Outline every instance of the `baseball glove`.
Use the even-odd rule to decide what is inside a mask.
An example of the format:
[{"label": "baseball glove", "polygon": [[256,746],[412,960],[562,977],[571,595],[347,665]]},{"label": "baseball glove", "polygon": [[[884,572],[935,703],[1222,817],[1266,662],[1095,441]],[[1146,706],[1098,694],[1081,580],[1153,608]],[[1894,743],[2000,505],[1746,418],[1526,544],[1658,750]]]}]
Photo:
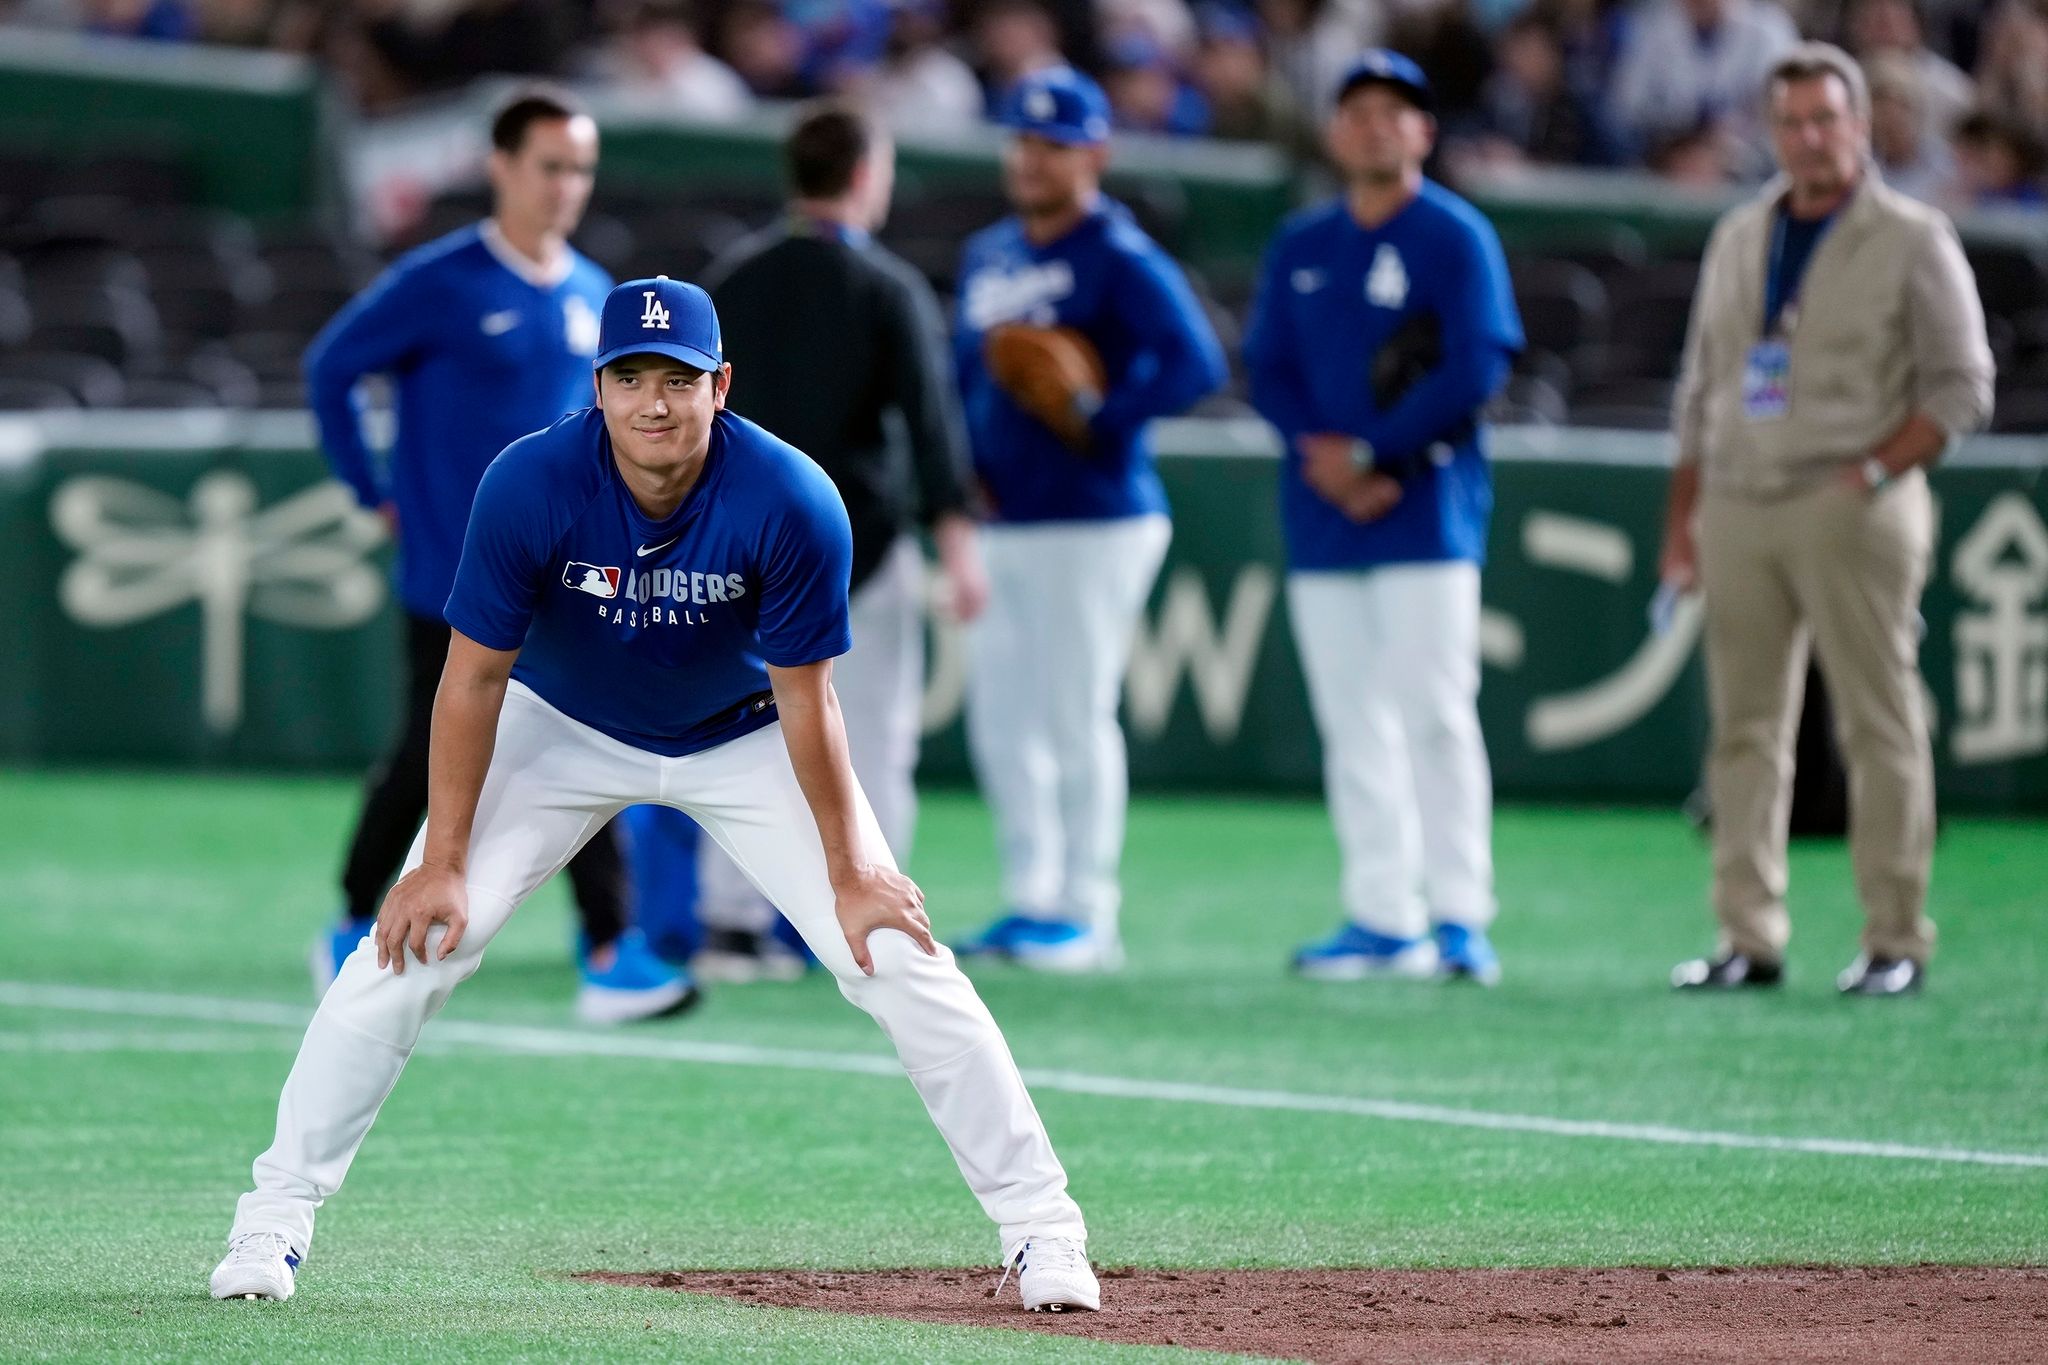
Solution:
[{"label": "baseball glove", "polygon": [[1085,449],[1090,440],[1089,419],[1101,406],[1108,378],[1101,358],[1087,338],[1073,328],[1010,323],[991,328],[984,340],[984,358],[992,379],[1020,407],[1044,424],[1072,449]]}]

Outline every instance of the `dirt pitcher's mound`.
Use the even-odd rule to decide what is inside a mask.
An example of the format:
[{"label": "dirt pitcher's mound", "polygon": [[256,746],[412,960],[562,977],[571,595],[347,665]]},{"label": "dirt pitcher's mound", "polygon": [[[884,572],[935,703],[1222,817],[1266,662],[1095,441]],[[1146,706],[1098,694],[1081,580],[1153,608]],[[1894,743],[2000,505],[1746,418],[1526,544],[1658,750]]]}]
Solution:
[{"label": "dirt pitcher's mound", "polygon": [[588,1272],[580,1279],[725,1296],[752,1303],[971,1326],[1033,1330],[1135,1344],[1170,1345],[1325,1362],[1743,1362],[1844,1362],[1964,1360],[1986,1365],[2039,1361],[2048,1355],[2048,1270],[1924,1266],[1896,1268],[1807,1267],[1727,1270],[1198,1271],[1110,1270],[1103,1273],[1103,1312],[1056,1314],[1022,1312],[1013,1286],[991,1299],[999,1270]]}]

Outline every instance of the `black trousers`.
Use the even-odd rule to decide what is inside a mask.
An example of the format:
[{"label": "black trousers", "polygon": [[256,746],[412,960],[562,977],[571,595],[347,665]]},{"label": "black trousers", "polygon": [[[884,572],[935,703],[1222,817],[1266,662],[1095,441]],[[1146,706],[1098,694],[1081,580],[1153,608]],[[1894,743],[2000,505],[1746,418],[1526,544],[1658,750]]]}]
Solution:
[{"label": "black trousers", "polygon": [[[406,614],[406,701],[401,735],[394,750],[369,777],[363,805],[341,877],[349,916],[372,918],[410,848],[428,807],[429,735],[434,702],[452,631],[439,619]],[[616,941],[626,924],[628,885],[619,832],[609,823],[587,843],[567,867],[585,935],[594,948]]]}]

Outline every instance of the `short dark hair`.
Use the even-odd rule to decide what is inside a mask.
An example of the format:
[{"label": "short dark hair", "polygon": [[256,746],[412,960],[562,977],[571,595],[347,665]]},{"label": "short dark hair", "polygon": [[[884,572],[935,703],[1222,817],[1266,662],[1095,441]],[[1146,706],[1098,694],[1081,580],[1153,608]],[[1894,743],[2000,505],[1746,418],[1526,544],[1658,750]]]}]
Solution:
[{"label": "short dark hair", "polygon": [[494,149],[515,156],[522,147],[530,128],[537,122],[567,120],[586,115],[586,110],[571,94],[552,87],[528,87],[514,94],[494,115],[491,127],[491,141]]},{"label": "short dark hair", "polygon": [[1984,107],[1969,112],[1955,124],[1951,137],[1955,143],[1984,147],[2002,147],[2015,159],[2021,180],[2033,180],[2048,166],[2048,145],[2024,122],[2008,114]]},{"label": "short dark hair", "polygon": [[829,99],[806,104],[799,111],[784,146],[785,167],[792,187],[799,197],[810,199],[834,199],[849,190],[856,167],[872,150],[877,140],[877,127],[872,117],[861,107],[845,100]]}]

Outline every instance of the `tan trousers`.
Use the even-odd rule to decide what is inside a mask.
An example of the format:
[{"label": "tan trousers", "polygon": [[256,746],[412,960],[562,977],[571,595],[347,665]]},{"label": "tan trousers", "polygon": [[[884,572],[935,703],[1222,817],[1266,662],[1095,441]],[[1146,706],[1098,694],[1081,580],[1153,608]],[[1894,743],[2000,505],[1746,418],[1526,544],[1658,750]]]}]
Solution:
[{"label": "tan trousers", "polygon": [[1871,496],[1833,485],[1781,500],[1762,503],[1708,492],[1702,502],[1698,543],[1706,607],[1706,656],[1713,735],[1708,774],[1713,811],[1714,907],[1727,947],[1766,961],[1781,961],[1788,938],[1786,844],[1794,743],[1810,638],[1828,687],[1849,782],[1850,844],[1858,894],[1867,917],[1862,949],[1873,956],[1928,960],[1936,932],[1923,911],[1932,858],[1933,818],[1932,757],[1917,666],[1919,601],[1931,553],[1933,508],[1923,476],[1916,472]]}]

